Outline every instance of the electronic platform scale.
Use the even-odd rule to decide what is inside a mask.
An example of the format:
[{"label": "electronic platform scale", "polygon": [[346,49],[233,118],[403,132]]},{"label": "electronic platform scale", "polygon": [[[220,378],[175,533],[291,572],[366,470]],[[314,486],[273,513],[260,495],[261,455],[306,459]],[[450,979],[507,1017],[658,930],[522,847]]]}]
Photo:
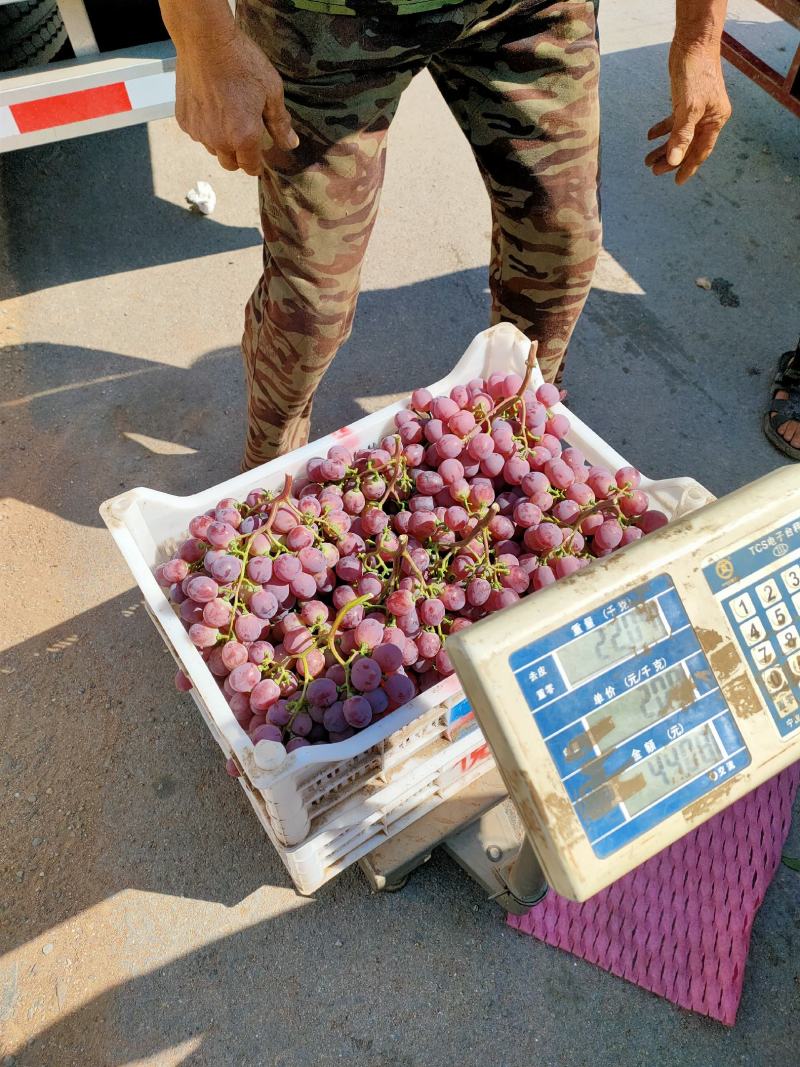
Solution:
[{"label": "electronic platform scale", "polygon": [[518,831],[509,863],[508,830],[492,822],[458,827],[452,854],[509,910],[521,911],[544,895],[545,881],[566,898],[584,901],[800,758],[800,470],[788,466],[696,511],[578,573],[451,637],[447,646],[525,834],[520,847]]}]

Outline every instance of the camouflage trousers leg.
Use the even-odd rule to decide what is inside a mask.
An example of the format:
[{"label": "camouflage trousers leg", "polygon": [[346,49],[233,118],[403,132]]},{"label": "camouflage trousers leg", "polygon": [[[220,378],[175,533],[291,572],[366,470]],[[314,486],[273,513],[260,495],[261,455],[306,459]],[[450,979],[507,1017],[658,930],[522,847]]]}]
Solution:
[{"label": "camouflage trousers leg", "polygon": [[313,397],[322,376],[350,332],[358,293],[361,265],[376,215],[385,162],[386,134],[402,92],[418,69],[428,66],[471,144],[491,198],[494,235],[490,281],[493,321],[510,320],[539,342],[544,374],[553,379],[588,291],[600,237],[596,197],[597,161],[597,53],[592,2],[543,3],[539,0],[477,0],[427,14],[401,15],[374,0],[348,0],[356,14],[324,14],[295,8],[291,0],[238,0],[239,23],[264,50],[283,76],[286,100],[301,142],[294,153],[279,153],[267,143],[260,195],[264,239],[264,273],[246,309],[243,343],[248,399],[245,467],[256,466],[307,441]]},{"label": "camouflage trousers leg", "polygon": [[[385,131],[351,138],[326,147],[320,161],[296,176],[290,163],[267,170],[261,181],[260,200],[264,242],[264,272],[245,310],[243,348],[248,399],[248,419],[244,467],[251,468],[308,442],[313,397],[321,378],[350,333],[357,300],[361,265],[376,214],[385,163]],[[311,146],[307,130],[296,124],[297,133],[304,141],[303,160]]]},{"label": "camouflage trousers leg", "polygon": [[550,4],[526,16],[527,36],[521,36],[520,15],[487,26],[481,21],[452,48],[432,58],[429,69],[470,143],[490,196],[493,223],[490,280],[493,322],[510,321],[539,343],[538,358],[545,379],[553,382],[561,370],[566,348],[589,291],[602,237],[597,196],[599,139],[599,51],[596,37],[595,4],[583,1]]}]

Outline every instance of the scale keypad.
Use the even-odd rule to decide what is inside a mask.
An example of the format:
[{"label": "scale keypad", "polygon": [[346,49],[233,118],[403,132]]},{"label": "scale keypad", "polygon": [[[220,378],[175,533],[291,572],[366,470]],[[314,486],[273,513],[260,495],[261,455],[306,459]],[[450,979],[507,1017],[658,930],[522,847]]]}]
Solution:
[{"label": "scale keypad", "polygon": [[725,588],[717,593],[772,715],[773,720],[781,736],[787,737],[800,727],[800,562],[794,561],[764,577],[763,567],[744,585],[740,574],[733,577],[738,580],[736,592],[725,597]]}]

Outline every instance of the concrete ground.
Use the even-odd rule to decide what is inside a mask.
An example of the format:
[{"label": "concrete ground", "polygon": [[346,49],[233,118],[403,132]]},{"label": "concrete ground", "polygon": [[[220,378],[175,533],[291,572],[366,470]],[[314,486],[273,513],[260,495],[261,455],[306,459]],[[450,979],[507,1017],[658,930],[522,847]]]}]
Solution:
[{"label": "concrete ground", "polygon": [[[255,189],[245,176],[223,173],[169,121],[7,156],[0,163],[0,203],[5,231],[2,391],[2,619],[2,926],[0,1054],[17,1067],[170,1067],[174,1065],[320,1067],[345,1061],[366,1067],[679,1065],[796,1064],[800,1032],[800,880],[782,867],[756,920],[739,1022],[730,1032],[505,928],[498,913],[450,862],[438,856],[397,896],[373,896],[353,869],[305,901],[296,894],[190,701],[172,690],[173,667],[96,512],[99,501],[139,483],[179,494],[220,481],[238,469],[243,386],[237,350],[242,307],[260,269]],[[646,127],[667,113],[666,60],[670,6],[618,0],[604,11],[603,160],[606,253],[574,342],[567,378],[574,410],[650,475],[691,474],[719,493],[747,482],[780,463],[759,426],[774,362],[798,338],[800,124],[758,88],[728,69],[735,116],[703,173],[683,190],[643,169]],[[467,151],[430,81],[422,76],[410,88],[393,131],[383,209],[368,259],[355,331],[320,390],[314,429],[325,432],[446,371],[486,320],[487,203]],[[785,67],[797,37],[755,5],[736,2],[741,37]],[[198,177],[212,180],[220,201],[213,219],[190,216],[182,198]],[[694,285],[698,275],[718,280],[711,292]],[[800,852],[797,829],[786,849]]]}]

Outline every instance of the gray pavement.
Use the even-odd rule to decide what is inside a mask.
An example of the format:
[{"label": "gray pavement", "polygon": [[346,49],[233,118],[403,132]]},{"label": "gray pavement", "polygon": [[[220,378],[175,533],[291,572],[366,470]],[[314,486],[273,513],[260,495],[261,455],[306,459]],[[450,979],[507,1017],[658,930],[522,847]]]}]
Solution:
[{"label": "gray pavement", "polygon": [[[3,552],[0,561],[6,608],[0,620],[2,859],[0,1054],[19,1067],[170,1067],[174,1065],[320,1067],[345,1061],[367,1067],[657,1065],[794,1064],[800,1042],[800,880],[781,868],[756,921],[739,1022],[730,1032],[504,927],[499,914],[447,859],[436,856],[399,895],[374,897],[352,869],[305,901],[297,896],[191,703],[171,690],[172,666],[96,513],[100,500],[139,483],[180,494],[221,480],[239,469],[242,382],[237,348],[242,308],[260,268],[255,191],[247,178],[222,172],[169,121],[0,158],[4,302],[0,310]],[[609,3],[603,23],[603,198],[606,252],[573,345],[566,381],[575,412],[651,476],[692,475],[721,494],[781,463],[760,432],[760,417],[776,357],[798,339],[800,124],[737,72],[727,72],[735,116],[703,173],[683,190],[643,169],[646,128],[668,111],[665,75],[669,11],[654,17],[644,0]],[[467,150],[428,78],[421,76],[410,88],[393,130],[382,211],[368,258],[355,332],[320,389],[314,429],[322,434],[447,371],[487,317],[488,204]],[[769,58],[786,63],[796,37],[754,5],[736,0],[742,35]],[[211,220],[189,215],[182,197],[199,177],[213,181],[220,205]],[[698,275],[720,280],[710,292],[694,285]],[[786,848],[800,853],[797,827]]]}]

